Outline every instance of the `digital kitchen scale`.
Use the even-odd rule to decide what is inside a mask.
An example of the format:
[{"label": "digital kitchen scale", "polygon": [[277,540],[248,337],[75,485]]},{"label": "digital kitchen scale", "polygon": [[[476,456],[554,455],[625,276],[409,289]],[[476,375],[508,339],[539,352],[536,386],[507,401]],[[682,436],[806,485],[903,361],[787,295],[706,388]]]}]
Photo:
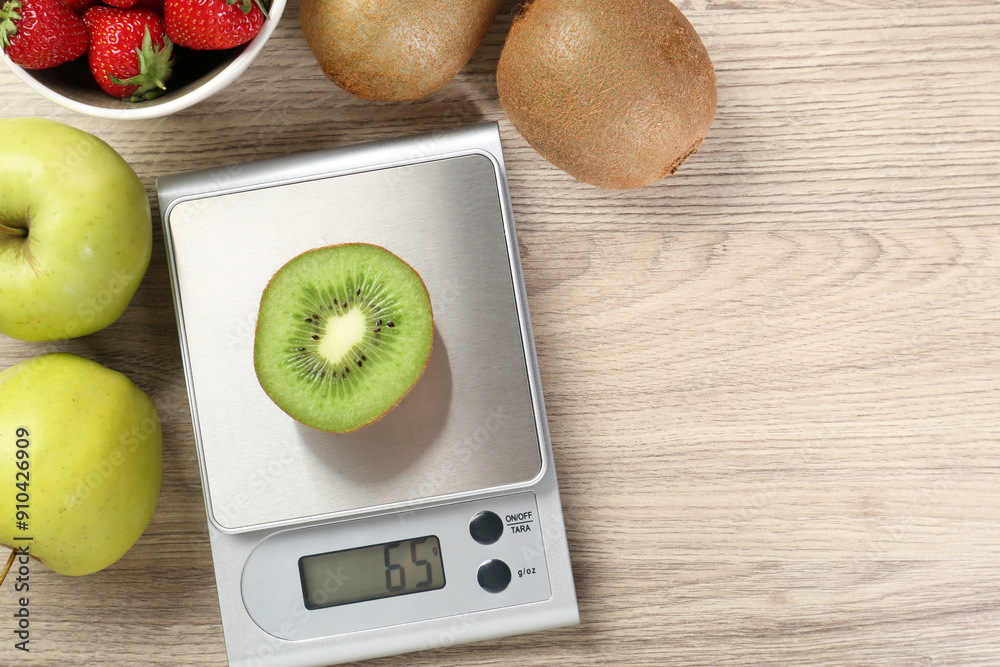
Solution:
[{"label": "digital kitchen scale", "polygon": [[[576,624],[579,617],[497,125],[486,123],[454,130],[159,178],[157,188],[171,275],[229,663],[232,667],[320,666]],[[374,424],[350,434],[325,434],[296,423],[267,398],[252,368],[254,330],[262,289],[281,265],[305,250],[348,241],[382,245],[409,263],[423,278],[431,298],[437,332],[424,377],[392,412]]]}]

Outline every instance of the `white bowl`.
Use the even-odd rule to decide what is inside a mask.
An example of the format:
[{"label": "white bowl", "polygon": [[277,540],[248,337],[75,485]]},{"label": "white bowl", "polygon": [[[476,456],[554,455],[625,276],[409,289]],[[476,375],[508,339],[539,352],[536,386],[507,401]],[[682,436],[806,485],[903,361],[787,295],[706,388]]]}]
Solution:
[{"label": "white bowl", "polygon": [[46,98],[62,106],[86,115],[115,119],[138,119],[162,117],[179,111],[206,99],[233,83],[247,68],[262,49],[276,27],[288,0],[272,0],[268,15],[257,35],[245,45],[224,51],[199,51],[183,50],[174,69],[174,78],[168,82],[168,90],[161,96],[152,100],[136,103],[116,99],[100,89],[92,78],[85,57],[59,67],[43,70],[27,70],[13,63],[4,54],[3,59],[16,76]]}]

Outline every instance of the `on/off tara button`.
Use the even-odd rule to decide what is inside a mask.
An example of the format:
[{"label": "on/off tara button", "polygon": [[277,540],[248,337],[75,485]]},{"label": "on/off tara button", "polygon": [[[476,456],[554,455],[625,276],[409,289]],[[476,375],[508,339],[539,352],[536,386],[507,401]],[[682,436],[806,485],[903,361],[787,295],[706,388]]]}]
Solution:
[{"label": "on/off tara button", "polygon": [[508,565],[503,560],[493,559],[482,564],[478,569],[477,578],[479,585],[485,590],[492,593],[498,593],[506,589],[510,583],[512,578],[512,574]]},{"label": "on/off tara button", "polygon": [[497,542],[503,533],[504,527],[502,519],[496,514],[490,511],[484,511],[475,515],[470,523],[470,534],[475,541],[481,544],[488,545]]}]

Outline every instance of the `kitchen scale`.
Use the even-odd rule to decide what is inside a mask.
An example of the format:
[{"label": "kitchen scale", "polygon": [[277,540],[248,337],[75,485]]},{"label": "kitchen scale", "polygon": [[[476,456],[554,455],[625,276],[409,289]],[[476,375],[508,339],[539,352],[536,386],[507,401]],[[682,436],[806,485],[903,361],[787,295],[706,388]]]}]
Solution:
[{"label": "kitchen scale", "polygon": [[[497,125],[484,123],[453,130],[164,177],[157,183],[229,664],[234,667],[321,666],[576,624],[579,616]],[[350,434],[323,434],[292,421],[261,390],[253,370],[253,339],[259,301],[267,281],[287,260],[308,249],[345,242],[374,243],[399,255],[422,276],[431,298],[436,329],[432,353],[423,377],[397,407],[378,422]]]}]

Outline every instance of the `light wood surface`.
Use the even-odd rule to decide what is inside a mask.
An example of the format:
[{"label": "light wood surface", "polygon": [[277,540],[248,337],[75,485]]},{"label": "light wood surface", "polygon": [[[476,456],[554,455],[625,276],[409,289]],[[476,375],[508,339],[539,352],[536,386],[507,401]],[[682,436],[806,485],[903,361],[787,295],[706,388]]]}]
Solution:
[{"label": "light wood surface", "polygon": [[[579,184],[540,158],[509,125],[497,100],[493,73],[515,2],[509,0],[472,63],[441,91],[413,103],[373,103],[351,98],[324,79],[302,38],[294,2],[262,55],[235,84],[207,102],[163,120],[116,123],[63,111],[0,70],[0,116],[33,115],[59,119],[103,137],[132,163],[152,194],[155,176],[489,120],[500,122],[582,617],[578,627],[373,661],[372,665],[642,664],[655,665],[997,665],[1000,655],[1000,4],[995,1],[691,0],[680,4],[705,40],[718,71],[719,113],[702,150],[673,177],[637,191],[613,192]],[[77,352],[125,372],[152,395],[164,419],[165,478],[158,510],[145,536],[117,565],[90,577],[68,578],[33,569],[31,654],[13,650],[14,592],[0,589],[0,665],[226,665],[197,464],[161,235],[157,228],[152,267],[125,317],[104,332],[66,343],[32,344],[0,338],[0,367],[52,349]]]}]

